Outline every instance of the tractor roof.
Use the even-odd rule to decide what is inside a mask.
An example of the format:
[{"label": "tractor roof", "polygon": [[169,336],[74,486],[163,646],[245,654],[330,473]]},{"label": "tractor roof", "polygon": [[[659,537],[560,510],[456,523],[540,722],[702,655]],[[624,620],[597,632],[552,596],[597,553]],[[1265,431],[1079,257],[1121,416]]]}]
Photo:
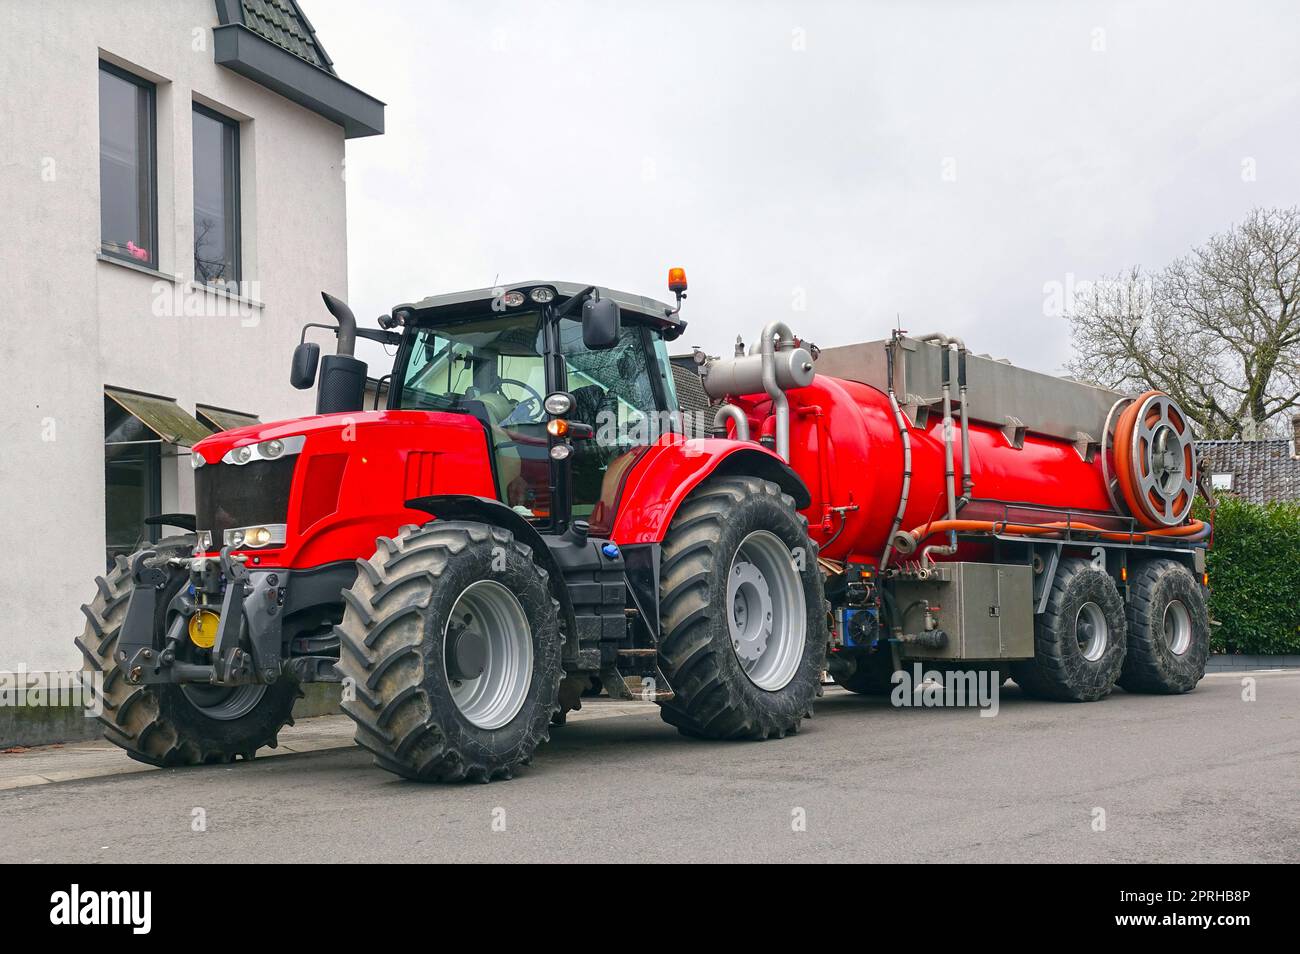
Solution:
[{"label": "tractor roof", "polygon": [[[582,283],[534,280],[431,296],[416,302],[399,305],[393,311],[409,311],[418,319],[435,310],[449,309],[454,312],[460,312],[463,305],[468,311],[492,302],[507,291],[518,290],[527,294],[533,288],[543,286],[555,289],[558,302],[568,299],[593,286]],[[599,286],[595,286],[602,297],[616,301],[622,310],[632,312],[650,319],[665,328],[669,339],[675,338],[685,327],[685,322],[672,313],[672,307],[660,301],[640,295]]]}]

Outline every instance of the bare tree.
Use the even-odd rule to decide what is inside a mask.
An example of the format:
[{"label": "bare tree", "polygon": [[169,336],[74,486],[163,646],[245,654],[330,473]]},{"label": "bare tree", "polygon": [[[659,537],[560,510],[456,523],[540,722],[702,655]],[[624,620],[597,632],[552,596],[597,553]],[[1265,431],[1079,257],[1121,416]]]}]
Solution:
[{"label": "bare tree", "polygon": [[1245,220],[1152,275],[1137,269],[1078,289],[1068,313],[1076,356],[1068,367],[1074,375],[1111,387],[1130,389],[1158,388],[1172,395],[1195,420],[1204,438],[1262,437],[1282,430],[1289,411],[1300,409],[1300,208],[1253,211]]}]

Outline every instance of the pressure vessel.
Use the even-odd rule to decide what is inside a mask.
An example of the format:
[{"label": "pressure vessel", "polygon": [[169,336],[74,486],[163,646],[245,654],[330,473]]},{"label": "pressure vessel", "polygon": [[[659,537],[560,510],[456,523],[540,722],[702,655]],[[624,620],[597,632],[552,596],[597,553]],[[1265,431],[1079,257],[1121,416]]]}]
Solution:
[{"label": "pressure vessel", "polygon": [[[803,513],[808,517],[811,535],[822,547],[822,557],[874,563],[884,549],[903,492],[904,444],[886,392],[869,385],[819,374],[808,385],[787,391],[791,417],[790,464],[805,482],[813,499]],[[961,511],[963,519],[1024,519],[1027,507],[1057,508],[1076,512],[1113,513],[1098,453],[1087,460],[1073,442],[1028,432],[1019,442],[996,426],[972,420],[969,435],[974,502]],[[943,415],[931,412],[922,427],[904,417],[911,446],[911,482],[901,528],[907,530],[947,517]],[[754,438],[774,432],[770,399],[752,394],[733,400],[745,411]],[[954,419],[953,450],[957,495],[962,494],[962,445],[959,421]],[[1036,515],[1035,523],[1056,519],[1049,511]]]}]

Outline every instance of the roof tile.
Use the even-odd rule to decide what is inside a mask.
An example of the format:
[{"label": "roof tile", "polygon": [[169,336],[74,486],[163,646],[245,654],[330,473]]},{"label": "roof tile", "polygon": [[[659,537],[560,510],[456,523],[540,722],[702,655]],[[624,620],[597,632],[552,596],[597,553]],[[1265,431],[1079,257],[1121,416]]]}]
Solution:
[{"label": "roof tile", "polygon": [[244,26],[280,47],[312,64],[333,74],[332,62],[317,39],[311,25],[294,0],[240,0]]},{"label": "roof tile", "polygon": [[1300,500],[1300,461],[1294,452],[1292,442],[1285,440],[1265,440],[1253,441],[1227,440],[1197,442],[1196,446],[1201,457],[1209,462],[1208,466],[1212,474],[1232,474],[1232,494],[1251,503]]}]

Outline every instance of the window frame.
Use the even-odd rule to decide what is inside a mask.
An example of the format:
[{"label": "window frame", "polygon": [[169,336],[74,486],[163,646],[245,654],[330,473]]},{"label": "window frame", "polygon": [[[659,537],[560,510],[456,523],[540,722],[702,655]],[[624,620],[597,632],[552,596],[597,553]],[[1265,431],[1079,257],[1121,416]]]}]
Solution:
[{"label": "window frame", "polygon": [[[222,161],[223,172],[229,172],[229,194],[226,198],[228,220],[227,227],[234,231],[231,267],[232,274],[221,283],[201,279],[197,261],[193,262],[195,283],[218,288],[238,288],[243,279],[242,242],[241,159],[241,122],[199,102],[193,100],[191,115],[191,163],[193,167],[193,116],[197,114],[217,122],[233,133],[230,157],[223,156]],[[197,185],[192,175],[191,190],[192,207],[191,212],[192,223],[197,229],[197,205],[193,200]]]},{"label": "window frame", "polygon": [[[131,84],[147,93],[147,130],[148,146],[147,153],[149,188],[148,245],[149,259],[143,260],[109,246],[104,236],[103,210],[104,206],[102,169],[100,175],[100,209],[101,215],[100,254],[113,259],[157,269],[159,260],[158,251],[158,145],[157,122],[157,84],[102,58],[98,62],[99,72],[108,74]],[[100,123],[103,122],[103,100],[98,103]],[[103,134],[101,129],[99,142],[101,153],[100,161],[102,167]]]}]

